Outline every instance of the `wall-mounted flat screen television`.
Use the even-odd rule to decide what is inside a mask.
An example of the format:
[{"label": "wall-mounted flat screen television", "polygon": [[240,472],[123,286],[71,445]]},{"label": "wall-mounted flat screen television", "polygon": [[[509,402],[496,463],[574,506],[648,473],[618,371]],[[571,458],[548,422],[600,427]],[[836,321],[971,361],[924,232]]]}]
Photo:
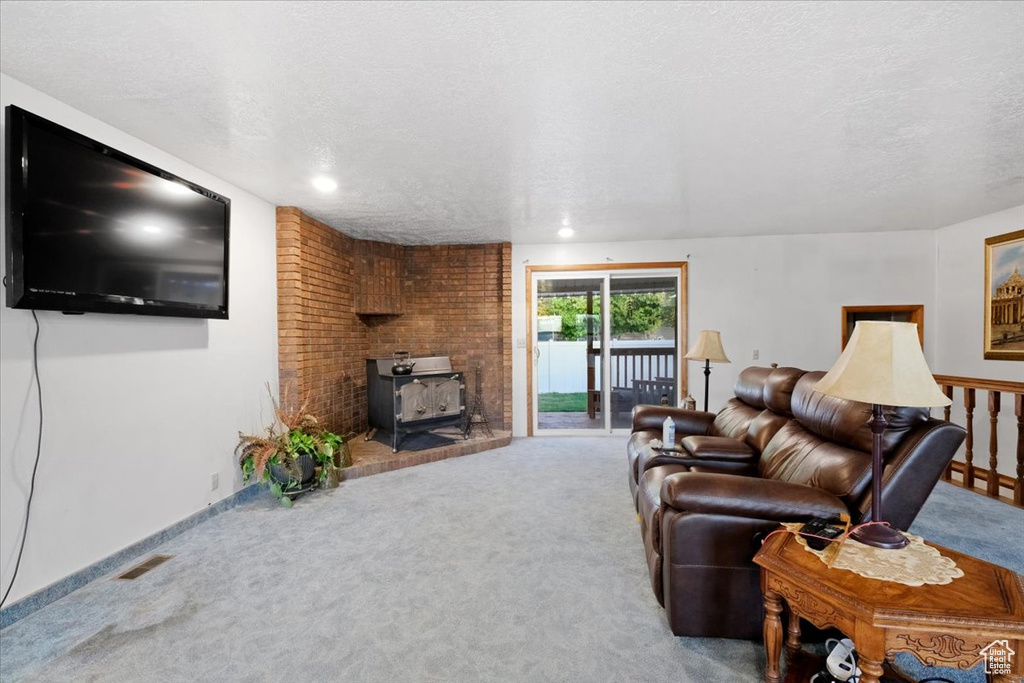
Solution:
[{"label": "wall-mounted flat screen television", "polygon": [[73,312],[97,312],[226,319],[228,315],[228,270],[230,199],[10,104],[6,109],[6,278],[8,307]]}]

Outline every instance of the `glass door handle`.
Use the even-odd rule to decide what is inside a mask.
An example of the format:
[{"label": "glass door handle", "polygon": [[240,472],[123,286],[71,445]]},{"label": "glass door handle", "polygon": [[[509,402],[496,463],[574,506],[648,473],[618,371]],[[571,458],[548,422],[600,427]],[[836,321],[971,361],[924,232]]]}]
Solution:
[{"label": "glass door handle", "polygon": [[541,353],[539,345],[534,344],[534,348],[533,350],[534,360],[536,361],[540,359]]}]

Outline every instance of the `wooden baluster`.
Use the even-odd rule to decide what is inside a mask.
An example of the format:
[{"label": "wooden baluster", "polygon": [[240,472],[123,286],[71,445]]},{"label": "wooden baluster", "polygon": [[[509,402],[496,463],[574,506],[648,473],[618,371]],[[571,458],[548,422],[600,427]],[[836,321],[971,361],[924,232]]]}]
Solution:
[{"label": "wooden baluster", "polygon": [[1015,505],[1020,506],[1024,505],[1024,394],[1019,393],[1015,395],[1015,406],[1014,410],[1017,420],[1016,478],[1014,484],[1013,500]]},{"label": "wooden baluster", "polygon": [[987,477],[987,496],[999,498],[999,476],[997,467],[998,463],[998,434],[997,430],[998,422],[998,414],[1000,410],[1001,392],[989,390],[988,395],[988,407],[990,418],[989,470]]},{"label": "wooden baluster", "polygon": [[965,487],[972,490],[974,486],[973,455],[973,413],[975,406],[975,389],[968,387],[964,389],[964,404],[966,415],[965,466],[963,474],[963,482]]},{"label": "wooden baluster", "polygon": [[[948,481],[952,481],[952,462],[947,466],[943,474],[943,480]],[[953,385],[943,385],[942,390],[945,396],[951,400],[953,396]],[[951,405],[949,405],[944,408],[944,422],[950,422],[951,418]]]}]

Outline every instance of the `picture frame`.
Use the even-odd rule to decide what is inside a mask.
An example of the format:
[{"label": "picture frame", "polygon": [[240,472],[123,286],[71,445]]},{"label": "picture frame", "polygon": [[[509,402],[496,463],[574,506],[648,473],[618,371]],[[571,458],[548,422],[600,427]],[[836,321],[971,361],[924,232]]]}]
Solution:
[{"label": "picture frame", "polygon": [[984,360],[1011,360],[1024,361],[1024,229],[985,239],[985,270],[984,275],[985,297],[984,324]]}]

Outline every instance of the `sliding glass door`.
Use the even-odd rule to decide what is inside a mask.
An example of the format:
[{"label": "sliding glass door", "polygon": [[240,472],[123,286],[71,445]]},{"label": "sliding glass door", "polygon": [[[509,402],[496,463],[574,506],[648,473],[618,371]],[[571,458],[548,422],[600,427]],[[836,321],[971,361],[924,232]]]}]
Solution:
[{"label": "sliding glass door", "polygon": [[554,274],[536,278],[535,336],[534,345],[537,420],[536,425],[539,430],[582,430],[605,429],[602,411],[601,354],[604,338],[601,314],[604,297],[604,278]]},{"label": "sliding glass door", "polygon": [[678,350],[677,346],[678,292],[678,277],[635,275],[611,275],[610,280],[610,295],[611,341],[610,345],[611,419],[613,428],[627,428],[631,426],[631,410],[637,404],[653,404],[678,405]]},{"label": "sliding glass door", "polygon": [[685,321],[680,294],[684,285],[685,268],[641,268],[564,271],[528,268],[531,303],[531,425],[533,433],[590,433],[630,428],[632,407],[644,403],[677,405],[680,394],[680,320]]}]

